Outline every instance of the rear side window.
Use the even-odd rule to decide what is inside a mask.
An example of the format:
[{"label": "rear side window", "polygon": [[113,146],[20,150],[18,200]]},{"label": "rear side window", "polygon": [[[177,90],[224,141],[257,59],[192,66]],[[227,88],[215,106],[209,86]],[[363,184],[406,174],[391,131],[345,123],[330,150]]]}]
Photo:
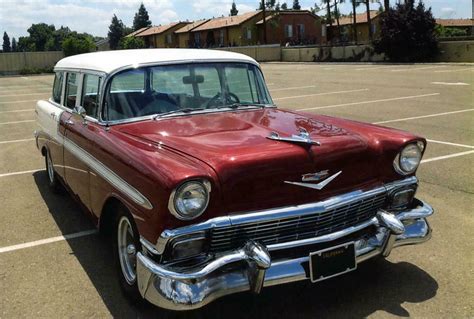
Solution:
[{"label": "rear side window", "polygon": [[62,86],[63,82],[63,78],[64,76],[62,72],[57,72],[55,77],[53,89],[53,95],[52,97],[54,102],[60,104],[61,100]]},{"label": "rear side window", "polygon": [[76,103],[78,86],[79,78],[78,74],[74,73],[69,73],[67,74],[66,93],[66,97],[65,106],[68,108],[72,109],[74,108]]},{"label": "rear side window", "polygon": [[100,77],[95,75],[85,74],[83,80],[82,105],[85,110],[87,115],[97,119],[98,114],[99,96],[99,90],[101,79]]}]

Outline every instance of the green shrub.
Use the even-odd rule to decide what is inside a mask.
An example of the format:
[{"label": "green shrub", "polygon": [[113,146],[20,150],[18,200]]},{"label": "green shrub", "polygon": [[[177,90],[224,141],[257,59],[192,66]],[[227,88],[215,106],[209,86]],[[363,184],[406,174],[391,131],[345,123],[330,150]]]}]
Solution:
[{"label": "green shrub", "polygon": [[62,45],[63,51],[65,56],[69,56],[83,53],[87,53],[95,50],[95,44],[92,37],[88,35],[82,34],[71,34],[63,41]]},{"label": "green shrub", "polygon": [[438,52],[438,43],[435,31],[436,23],[431,12],[431,8],[427,10],[421,0],[416,7],[410,1],[406,4],[397,4],[394,9],[390,9],[381,15],[381,31],[380,38],[374,42],[374,46],[377,53],[384,53],[391,61],[400,62],[421,62],[431,60]]},{"label": "green shrub", "polygon": [[136,49],[145,48],[145,43],[143,39],[141,38],[131,36],[129,37],[125,37],[120,40],[119,47],[122,49]]}]

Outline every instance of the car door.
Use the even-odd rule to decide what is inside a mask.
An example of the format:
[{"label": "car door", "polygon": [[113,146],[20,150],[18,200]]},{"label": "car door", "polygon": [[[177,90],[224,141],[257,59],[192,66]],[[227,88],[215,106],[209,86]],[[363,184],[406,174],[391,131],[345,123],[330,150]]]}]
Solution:
[{"label": "car door", "polygon": [[[64,146],[64,156],[65,178],[66,182],[73,192],[79,199],[86,208],[91,209],[90,179],[91,177],[90,163],[91,157],[90,153],[93,152],[95,132],[100,128],[96,120],[98,112],[99,90],[101,78],[97,75],[68,72],[67,76],[65,94],[66,103],[67,107],[72,109],[69,116],[62,116],[61,121],[65,129]],[[86,113],[81,113],[83,109]]]},{"label": "car door", "polygon": [[52,97],[47,101],[39,101],[36,106],[37,126],[36,130],[38,137],[46,139],[46,144],[49,154],[51,157],[56,173],[64,179],[63,145],[63,133],[59,126],[60,117],[64,110],[62,106],[62,95],[64,88],[64,72],[56,72],[53,88]]}]

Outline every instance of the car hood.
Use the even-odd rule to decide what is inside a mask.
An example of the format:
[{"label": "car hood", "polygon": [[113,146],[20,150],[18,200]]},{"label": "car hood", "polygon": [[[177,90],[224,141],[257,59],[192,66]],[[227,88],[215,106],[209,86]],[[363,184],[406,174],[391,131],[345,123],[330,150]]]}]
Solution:
[{"label": "car hood", "polygon": [[[122,125],[120,131],[150,142],[160,144],[197,159],[209,166],[215,171],[219,179],[220,191],[219,197],[221,209],[228,213],[232,213],[312,202],[352,190],[356,187],[367,187],[382,183],[383,169],[391,166],[392,156],[383,156],[382,137],[388,135],[373,130],[369,133],[358,125],[329,117],[304,114],[273,108],[254,110],[244,110],[204,114],[197,114]],[[302,182],[302,175],[323,172],[329,176],[341,172],[337,177],[321,190],[299,186],[288,182]],[[300,129],[306,130],[312,139],[319,142],[320,146],[277,141],[267,138],[274,132],[285,138],[298,133]],[[407,138],[403,138],[395,144],[403,143]]]}]

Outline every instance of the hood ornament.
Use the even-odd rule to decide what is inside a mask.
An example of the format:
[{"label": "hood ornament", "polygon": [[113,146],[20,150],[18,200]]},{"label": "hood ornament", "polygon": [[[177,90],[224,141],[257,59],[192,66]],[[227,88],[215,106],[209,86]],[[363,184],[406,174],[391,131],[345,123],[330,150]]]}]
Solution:
[{"label": "hood ornament", "polygon": [[[284,183],[290,184],[298,186],[305,187],[318,190],[321,190],[342,173],[342,171],[340,171],[327,178],[321,182],[317,184],[300,182],[296,182],[284,181]],[[319,180],[324,177],[327,176],[328,170],[327,170],[312,174],[304,174],[302,177],[302,181],[306,181]]]},{"label": "hood ornament", "polygon": [[319,141],[315,141],[311,139],[310,135],[307,131],[307,130],[301,127],[299,129],[299,134],[297,135],[292,135],[289,137],[282,137],[276,132],[271,132],[270,136],[266,137],[269,139],[279,141],[304,144],[315,145],[319,146],[321,145]]}]

